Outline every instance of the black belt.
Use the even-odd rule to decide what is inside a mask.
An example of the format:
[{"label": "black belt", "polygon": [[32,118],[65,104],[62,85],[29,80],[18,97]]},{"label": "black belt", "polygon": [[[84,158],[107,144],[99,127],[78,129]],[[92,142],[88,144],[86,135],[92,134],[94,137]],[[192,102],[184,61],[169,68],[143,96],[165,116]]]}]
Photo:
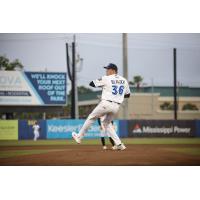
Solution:
[{"label": "black belt", "polygon": [[105,100],[112,103],[116,103],[116,104],[120,105],[120,103],[109,100]]}]

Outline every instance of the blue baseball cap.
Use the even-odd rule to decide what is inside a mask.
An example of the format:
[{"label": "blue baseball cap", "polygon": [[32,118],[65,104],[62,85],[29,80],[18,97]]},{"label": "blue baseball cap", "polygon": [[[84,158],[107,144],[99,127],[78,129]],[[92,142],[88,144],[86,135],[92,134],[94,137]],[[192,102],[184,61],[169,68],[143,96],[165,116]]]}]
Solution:
[{"label": "blue baseball cap", "polygon": [[113,63],[109,63],[108,65],[103,68],[108,69],[112,69],[116,71],[117,72],[118,71],[118,67],[114,64]]}]

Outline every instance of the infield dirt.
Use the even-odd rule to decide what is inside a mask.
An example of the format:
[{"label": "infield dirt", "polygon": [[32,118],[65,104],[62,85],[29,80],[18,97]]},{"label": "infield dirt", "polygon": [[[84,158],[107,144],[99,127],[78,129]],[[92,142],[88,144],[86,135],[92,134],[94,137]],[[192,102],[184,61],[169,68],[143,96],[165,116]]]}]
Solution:
[{"label": "infield dirt", "polygon": [[[28,155],[20,155],[0,158],[0,165],[13,166],[80,166],[139,166],[175,166],[196,165],[200,165],[200,144],[196,144],[162,145],[157,144],[155,145],[148,144],[134,145],[128,144],[126,150],[124,151],[102,150],[100,145],[65,145],[43,146],[0,146],[0,152],[15,152],[19,151],[30,152]],[[196,154],[192,154],[186,150],[196,149]],[[34,150],[42,151],[40,153],[31,153]],[[185,151],[176,151],[180,149]]]}]

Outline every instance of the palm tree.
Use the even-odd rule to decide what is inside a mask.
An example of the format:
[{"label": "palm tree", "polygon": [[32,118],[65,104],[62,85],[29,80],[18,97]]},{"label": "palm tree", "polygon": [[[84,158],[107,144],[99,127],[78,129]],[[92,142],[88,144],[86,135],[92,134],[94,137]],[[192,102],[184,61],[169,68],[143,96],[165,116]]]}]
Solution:
[{"label": "palm tree", "polygon": [[133,77],[133,81],[130,81],[129,84],[132,85],[136,85],[137,91],[141,90],[140,89],[141,84],[143,80],[143,78],[139,75]]},{"label": "palm tree", "polygon": [[14,61],[10,63],[8,68],[5,70],[13,71],[11,70],[21,69],[19,70],[23,69],[23,65],[22,64],[19,60],[20,59],[15,59]]},{"label": "palm tree", "polygon": [[8,58],[5,56],[0,56],[0,70],[12,71],[15,70],[19,69],[22,70],[24,66],[22,64],[19,60],[20,59],[15,59],[14,61],[10,62]]},{"label": "palm tree", "polygon": [[0,54],[0,70],[6,69],[6,68],[9,64],[9,60],[10,59],[6,58],[6,56],[1,56]]}]

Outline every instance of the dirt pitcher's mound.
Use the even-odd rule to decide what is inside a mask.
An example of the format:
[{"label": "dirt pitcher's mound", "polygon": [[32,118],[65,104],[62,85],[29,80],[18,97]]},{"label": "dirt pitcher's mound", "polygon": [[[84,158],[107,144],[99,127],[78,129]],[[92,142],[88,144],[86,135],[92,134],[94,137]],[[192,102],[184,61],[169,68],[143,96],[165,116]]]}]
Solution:
[{"label": "dirt pitcher's mound", "polygon": [[28,165],[34,166],[40,165],[44,166],[49,165],[53,166],[58,165],[62,166],[65,165],[67,166],[72,165],[81,166],[79,165],[90,166],[94,166],[99,165],[103,166],[128,165],[146,165],[144,166],[153,165],[200,165],[200,156],[196,155],[188,154],[184,152],[178,152],[173,150],[179,148],[192,148],[194,147],[200,151],[200,145],[127,145],[127,149],[123,151],[102,150],[101,146],[93,145],[70,145],[62,146],[58,146],[49,146],[15,147],[1,147],[1,152],[12,151],[25,151],[33,150],[33,153],[26,155],[20,155],[0,158],[0,165],[6,165],[17,166]]}]

